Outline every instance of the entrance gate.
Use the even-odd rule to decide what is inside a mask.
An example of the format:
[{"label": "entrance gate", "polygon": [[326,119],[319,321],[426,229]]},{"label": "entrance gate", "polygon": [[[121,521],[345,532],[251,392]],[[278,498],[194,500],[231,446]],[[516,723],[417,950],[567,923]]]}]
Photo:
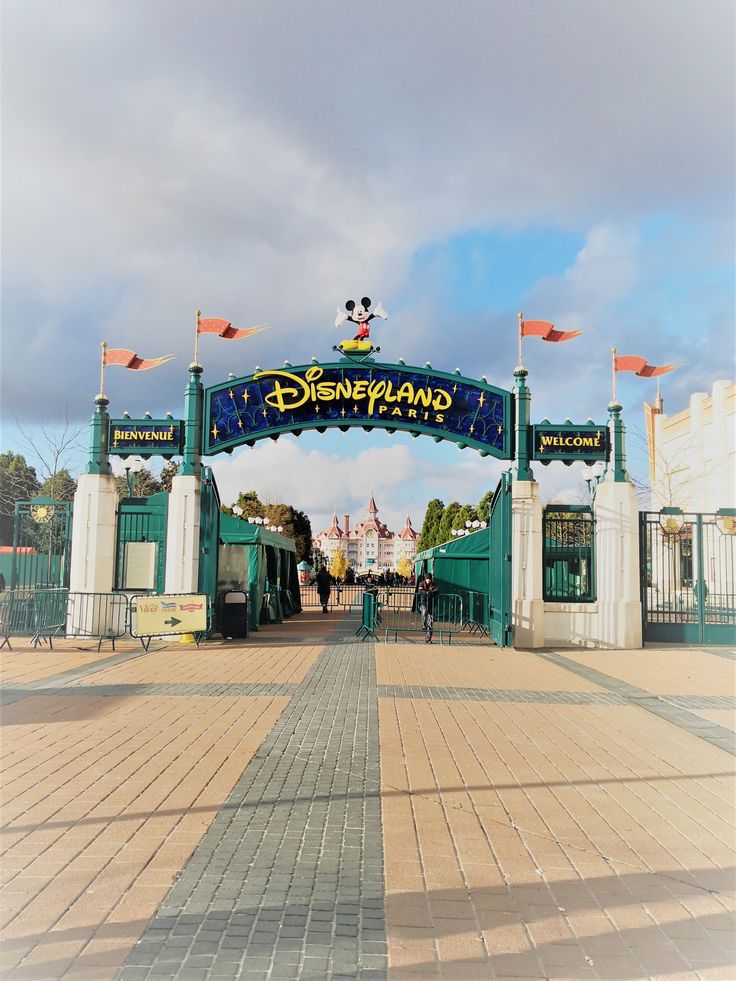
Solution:
[{"label": "entrance gate", "polygon": [[69,559],[70,553],[72,504],[38,496],[32,500],[15,504],[12,563],[10,587],[17,588],[42,586],[49,587],[69,587]]},{"label": "entrance gate", "polygon": [[676,508],[665,508],[660,512],[643,512],[640,516],[640,550],[644,641],[701,644],[736,644],[736,527],[733,516],[722,512],[715,514],[684,513]]},{"label": "entrance gate", "polygon": [[512,561],[512,485],[510,472],[504,472],[491,501],[489,518],[490,542],[489,569],[489,632],[491,640],[498,646],[510,646],[512,642],[512,585],[511,581]]}]

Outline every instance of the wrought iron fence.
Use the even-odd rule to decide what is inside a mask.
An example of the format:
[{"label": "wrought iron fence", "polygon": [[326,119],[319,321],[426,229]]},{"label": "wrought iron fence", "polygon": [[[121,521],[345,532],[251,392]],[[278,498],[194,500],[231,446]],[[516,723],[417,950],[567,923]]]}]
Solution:
[{"label": "wrought iron fence", "polygon": [[590,507],[571,505],[547,505],[543,515],[543,540],[544,600],[550,602],[591,602],[595,600],[595,520]]},{"label": "wrought iron fence", "polygon": [[642,512],[640,516],[640,564],[644,641],[725,644],[736,644],[736,510],[722,509],[714,514],[686,513],[676,507],[665,507],[659,512]]},{"label": "wrought iron fence", "polygon": [[14,517],[12,567],[10,581],[11,589],[42,587],[67,587],[69,580],[69,561],[71,538],[72,504],[43,497],[39,497],[27,502],[16,502]]}]

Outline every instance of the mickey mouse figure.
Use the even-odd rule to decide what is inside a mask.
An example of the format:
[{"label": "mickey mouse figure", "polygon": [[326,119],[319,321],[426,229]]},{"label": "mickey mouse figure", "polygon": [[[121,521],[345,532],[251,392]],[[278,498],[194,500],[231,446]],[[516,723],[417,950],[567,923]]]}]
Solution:
[{"label": "mickey mouse figure", "polygon": [[373,312],[369,312],[372,300],[368,297],[363,297],[359,304],[351,299],[345,302],[345,311],[341,311],[338,307],[335,326],[339,327],[348,321],[356,324],[358,329],[353,339],[355,341],[366,341],[370,336],[370,321],[376,317],[387,320],[388,315],[379,301]]}]

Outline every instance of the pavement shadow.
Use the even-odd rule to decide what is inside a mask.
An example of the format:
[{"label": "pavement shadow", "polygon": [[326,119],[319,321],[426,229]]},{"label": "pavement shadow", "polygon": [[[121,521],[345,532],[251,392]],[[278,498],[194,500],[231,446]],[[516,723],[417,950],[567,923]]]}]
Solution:
[{"label": "pavement shadow", "polygon": [[[728,908],[729,894],[736,886],[736,869],[698,869],[649,873],[644,872],[470,889],[452,889],[397,893],[386,896],[386,916],[392,978],[402,976],[565,978],[608,978],[635,979],[697,971],[706,973],[736,966],[736,920]],[[688,906],[704,899],[712,912],[688,915]],[[439,956],[428,960],[428,943],[435,943]],[[677,904],[678,913],[662,914],[657,912]],[[632,918],[648,923],[631,926]]]}]

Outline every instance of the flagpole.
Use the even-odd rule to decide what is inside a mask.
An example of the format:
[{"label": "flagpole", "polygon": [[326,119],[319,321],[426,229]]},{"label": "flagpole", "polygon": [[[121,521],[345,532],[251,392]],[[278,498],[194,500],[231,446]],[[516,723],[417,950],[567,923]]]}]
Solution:
[{"label": "flagpole", "polygon": [[612,349],[611,347],[612,361],[612,402],[615,403],[616,401],[616,356],[617,350],[614,346]]},{"label": "flagpole", "polygon": [[101,343],[101,354],[100,377],[100,394],[104,396],[104,376],[105,354],[107,344],[106,340]]},{"label": "flagpole", "polygon": [[523,365],[522,342],[522,335],[523,313],[518,313],[518,325],[519,329],[518,342],[518,363],[521,368]]},{"label": "flagpole", "polygon": [[195,336],[194,359],[194,364],[198,364],[198,347],[199,329],[201,313],[201,310],[197,310],[196,312]]}]

